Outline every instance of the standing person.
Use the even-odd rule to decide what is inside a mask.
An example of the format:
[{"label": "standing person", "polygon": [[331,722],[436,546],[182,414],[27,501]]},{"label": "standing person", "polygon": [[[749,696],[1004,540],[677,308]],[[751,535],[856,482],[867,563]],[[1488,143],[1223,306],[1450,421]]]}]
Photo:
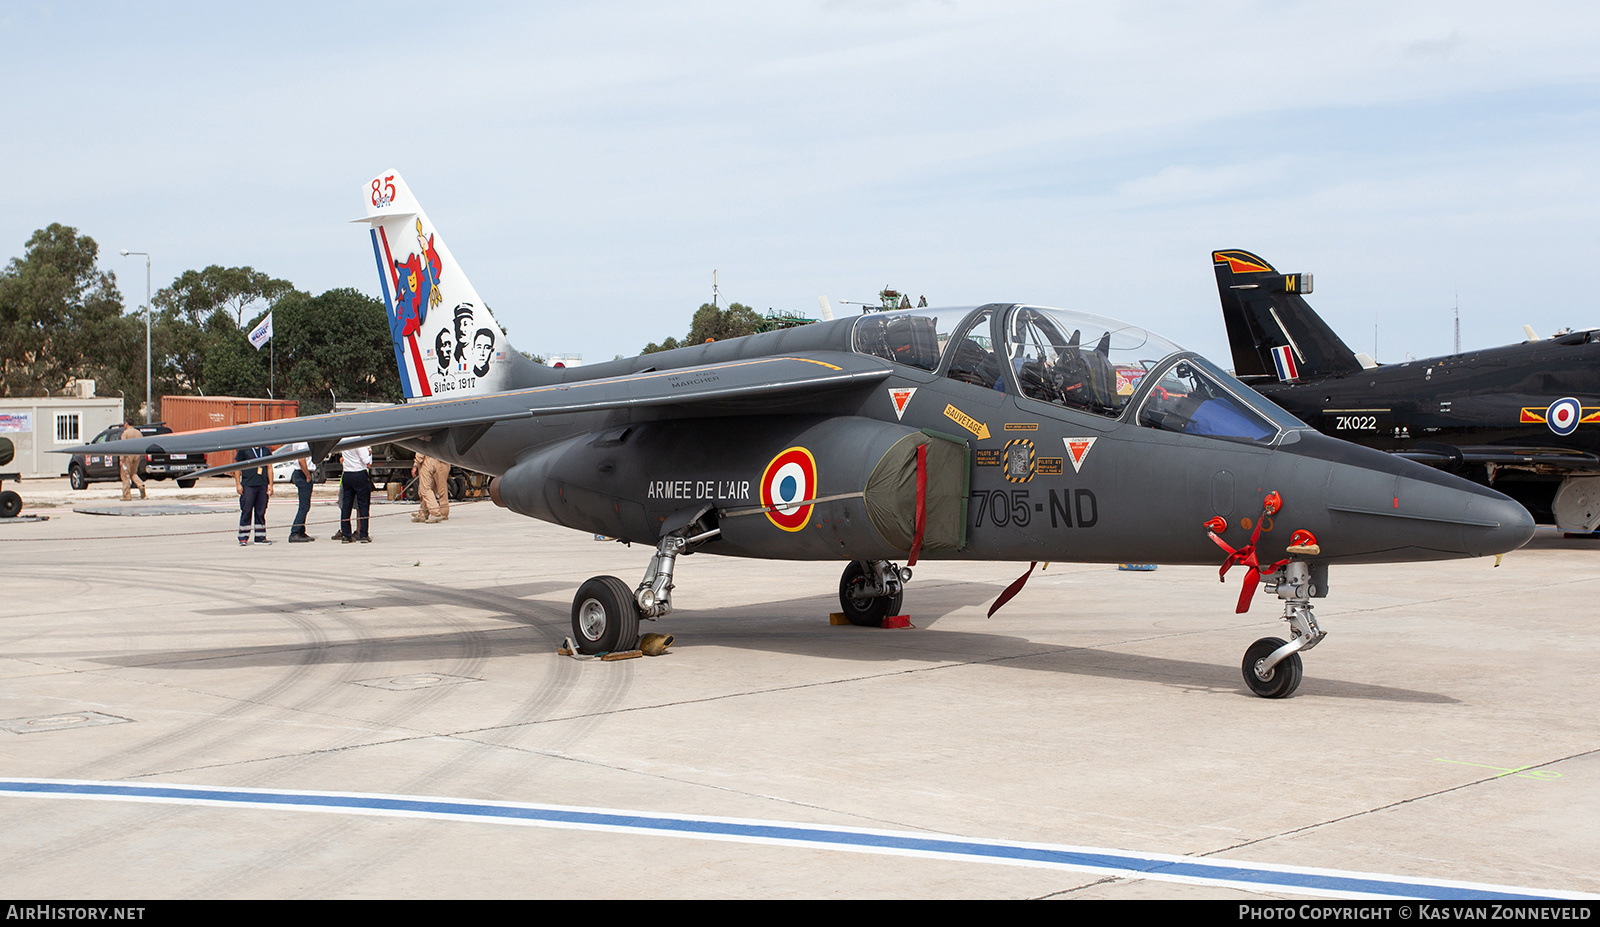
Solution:
[{"label": "standing person", "polygon": [[411,473],[417,478],[421,509],[411,517],[414,522],[436,523],[447,519],[449,502],[448,489],[448,479],[449,465],[443,461],[417,453]]},{"label": "standing person", "polygon": [[[372,483],[369,470],[372,462],[372,455],[369,446],[344,451],[342,455],[343,473],[341,480],[341,520],[340,539],[345,543],[356,541],[363,543],[371,543],[368,528]],[[356,531],[352,535],[350,518],[352,507],[357,513]]]},{"label": "standing person", "polygon": [[[247,546],[250,542],[250,530],[253,520],[256,544],[271,544],[266,536],[265,513],[273,488],[271,469],[269,464],[234,472],[236,491],[239,495],[241,512],[238,539],[240,546]],[[251,447],[238,450],[235,455],[235,462],[243,462],[268,456],[272,452],[264,447]]]},{"label": "standing person", "polygon": [[289,543],[299,543],[315,541],[306,531],[305,522],[310,508],[314,473],[310,463],[309,453],[310,449],[307,443],[302,442],[289,445],[287,451],[304,451],[308,455],[295,459],[291,481],[298,493],[298,507],[288,539]]},{"label": "standing person", "polygon": [[449,486],[449,478],[451,467],[449,463],[440,459],[430,457],[427,462],[431,470],[432,481],[436,496],[435,515],[430,519],[429,523],[441,522],[449,518],[450,505]]},{"label": "standing person", "polygon": [[[138,475],[138,465],[141,455],[121,455],[119,459],[122,487],[122,501],[131,501],[131,486],[137,484],[141,499],[147,499],[145,481]],[[124,428],[119,437],[125,440],[143,437],[142,433],[129,419],[125,419]]]}]

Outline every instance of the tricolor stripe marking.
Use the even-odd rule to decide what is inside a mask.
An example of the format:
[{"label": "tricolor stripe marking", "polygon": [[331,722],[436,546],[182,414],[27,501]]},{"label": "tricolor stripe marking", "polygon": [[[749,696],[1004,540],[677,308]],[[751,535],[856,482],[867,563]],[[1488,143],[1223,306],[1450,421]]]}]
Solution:
[{"label": "tricolor stripe marking", "polygon": [[1271,348],[1271,351],[1279,380],[1285,382],[1291,382],[1298,379],[1298,369],[1289,346]]},{"label": "tricolor stripe marking", "polygon": [[1162,881],[1341,898],[1418,898],[1448,900],[1505,899],[1585,899],[1599,895],[1447,880],[1437,880],[1074,846],[991,840],[944,835],[745,819],[539,804],[360,793],[231,788],[147,783],[0,778],[0,796],[102,800],[436,819],[797,847],[1065,870]]}]

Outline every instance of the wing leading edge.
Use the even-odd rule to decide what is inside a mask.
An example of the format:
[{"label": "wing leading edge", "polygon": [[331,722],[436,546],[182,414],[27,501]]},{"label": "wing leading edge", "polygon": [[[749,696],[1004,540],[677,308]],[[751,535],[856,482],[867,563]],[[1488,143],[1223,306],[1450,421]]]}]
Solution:
[{"label": "wing leading edge", "polygon": [[[484,396],[428,401],[387,408],[339,413],[101,443],[91,448],[96,454],[203,453],[306,442],[319,457],[336,449],[416,437],[449,428],[553,415],[630,408],[656,408],[712,402],[736,406],[748,402],[757,408],[776,397],[813,393],[819,390],[870,386],[887,378],[892,370],[887,362],[868,356],[834,352],[814,352],[643,372],[604,379],[571,381]],[[56,453],[87,453],[90,445],[62,448]]]}]

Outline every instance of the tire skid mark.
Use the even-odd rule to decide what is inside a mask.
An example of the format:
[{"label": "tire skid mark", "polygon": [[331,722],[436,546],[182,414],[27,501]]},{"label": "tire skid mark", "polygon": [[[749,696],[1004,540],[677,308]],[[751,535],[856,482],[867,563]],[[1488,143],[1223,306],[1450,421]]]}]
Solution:
[{"label": "tire skid mark", "polygon": [[[229,703],[220,711],[134,747],[121,756],[142,759],[142,767],[171,766],[178,746],[189,757],[209,754],[215,746],[236,743],[235,737],[217,731],[218,721],[240,720],[265,708],[297,716],[316,709],[348,683],[384,671],[373,665],[382,660],[380,641],[349,614],[333,613],[333,619],[358,638],[337,680],[305,690],[305,683],[328,658],[329,640],[327,620],[289,610],[306,599],[332,599],[318,593],[350,586],[350,577],[342,572],[300,571],[296,576],[298,593],[258,600],[253,579],[229,567],[139,565],[112,579],[89,582],[90,591],[159,591],[197,586],[207,588],[213,611],[235,610],[287,620],[300,630],[300,642],[282,647],[295,661],[268,683],[242,697],[194,689],[209,698],[220,698]],[[583,723],[563,725],[560,741],[541,750],[539,755],[585,738],[627,694],[632,669],[581,676],[590,667],[559,658],[539,666],[539,683],[494,724],[474,723],[470,729],[521,727],[568,711],[581,679],[604,684],[587,690],[578,712],[588,716]],[[453,602],[521,623],[529,629],[529,654],[552,654],[567,631],[562,610],[493,590],[434,587]],[[422,610],[427,624],[446,624],[461,648],[440,671],[468,677],[479,677],[493,649],[492,633],[447,608],[410,600],[410,607]],[[21,869],[55,860],[91,845],[151,827],[171,826],[171,811],[150,811],[35,849]],[[284,773],[314,762],[324,753],[362,746],[359,734],[343,730],[330,745],[298,746],[291,756],[238,781],[239,785],[278,784]],[[417,698],[399,699],[379,717],[359,722],[370,730],[392,729],[450,696],[453,686],[411,693]],[[460,769],[481,762],[472,752],[481,748],[518,749],[471,738],[455,755],[409,777],[408,788],[454,778]],[[319,850],[354,824],[323,828],[249,867],[263,870]],[[344,599],[367,599],[378,609],[397,596],[382,582],[347,591]],[[226,894],[237,881],[237,870],[224,882],[203,887],[196,898]],[[497,779],[509,790],[526,780],[518,769],[510,768]],[[117,650],[137,653],[139,646],[125,639]],[[61,775],[84,779],[86,770],[78,767]],[[141,670],[160,670],[161,662],[135,665]],[[148,771],[122,777],[134,779],[158,774]],[[256,760],[246,759],[222,765],[247,766]],[[404,731],[403,739],[415,739],[416,731]],[[455,737],[457,732],[443,731],[434,736]],[[123,672],[127,667],[108,667],[107,672]],[[169,680],[150,683],[177,685]]]},{"label": "tire skid mark", "polygon": [[[121,751],[118,759],[127,760],[170,748],[214,731],[218,721],[231,719],[252,711],[275,694],[293,687],[310,674],[315,664],[321,661],[325,639],[317,625],[299,616],[288,614],[287,618],[305,634],[307,645],[298,651],[301,655],[286,675],[278,678],[245,697],[211,696],[224,699],[228,704],[219,712]],[[33,848],[26,859],[13,862],[12,873],[48,864],[97,844],[165,821],[169,816],[161,813],[143,813],[114,824],[92,825],[88,830],[67,834],[45,845]],[[84,778],[92,774],[85,765],[66,769],[62,778]],[[227,589],[222,594],[230,598],[244,598],[249,586],[242,590]],[[128,589],[139,577],[118,581],[117,588]],[[126,774],[123,779],[138,778],[138,774]],[[146,580],[151,586],[158,585],[152,580]]]},{"label": "tire skid mark", "polygon": [[[297,860],[310,858],[354,829],[357,822],[341,820],[316,821],[295,840],[252,857],[243,865],[191,889],[191,898],[226,898],[241,880],[249,882],[254,874],[276,872]],[[364,730],[335,730],[327,743],[320,746],[299,745],[295,754],[278,759],[267,765],[251,763],[233,784],[245,787],[273,785],[319,759],[321,754],[361,747]],[[489,651],[482,632],[472,627],[470,622],[437,605],[412,606],[425,616],[449,625],[465,639],[464,653],[453,659],[445,673],[469,677],[480,671]],[[361,726],[367,730],[392,731],[446,698],[454,685],[397,693],[385,709]],[[339,678],[321,689],[319,694],[325,697],[379,671],[379,657],[374,638],[357,629],[355,620],[347,615],[336,615],[334,619],[362,635],[362,641]],[[307,702],[291,710],[301,710],[312,704]],[[301,897],[319,897],[315,891]]]},{"label": "tire skid mark", "polygon": [[[251,860],[244,869],[232,871],[192,890],[194,897],[227,897],[241,878],[248,880],[250,874],[276,872],[297,860],[309,858],[368,825],[352,819],[330,819],[308,829],[288,845]],[[435,671],[475,678],[481,673],[491,651],[489,633],[475,626],[474,622],[437,606],[412,606],[458,632],[464,648],[446,668]],[[466,750],[451,750],[452,756],[415,773],[400,788],[412,790],[443,780],[452,780],[457,770],[482,762]],[[412,697],[373,724],[393,727],[448,698],[456,687],[446,686],[410,693]],[[534,696],[514,709],[510,718],[547,713],[565,702],[567,685],[552,685],[549,679],[534,688]],[[321,758],[309,751],[301,756],[273,763],[271,772],[262,771],[237,783],[244,786],[281,775]],[[490,612],[504,611],[513,601],[524,610],[529,604],[519,599],[481,594],[469,597]],[[302,891],[302,897],[325,897],[338,891],[343,883],[337,879],[317,885],[307,885]],[[398,847],[372,853],[371,862],[394,861],[415,851]],[[560,674],[569,675],[579,667],[562,660]],[[437,738],[454,739],[454,732],[438,732]],[[362,654],[352,665],[363,668],[367,662]],[[363,745],[352,742],[331,749],[357,748]],[[377,668],[367,667],[357,675],[368,674]]]},{"label": "tire skid mark", "polygon": [[[539,684],[532,687],[529,696],[517,703],[496,727],[516,727],[548,719],[569,702],[581,673],[587,668],[573,660],[562,658],[540,666],[542,672]],[[411,777],[403,788],[410,790],[436,787],[439,783],[454,781],[461,768],[482,764],[480,749],[525,751],[467,736],[465,744],[454,755]],[[364,825],[355,821],[340,821],[337,825],[320,829],[315,840],[303,840],[295,851],[278,855],[284,860],[298,858]],[[526,781],[521,764],[511,763],[504,772],[487,783],[479,784],[475,789],[490,795],[515,794],[516,788]],[[546,653],[553,653],[565,635],[565,627],[554,620],[531,616],[530,627],[537,639],[547,645]],[[370,854],[369,864],[393,864],[420,851],[423,847],[398,845],[387,842]],[[304,897],[326,897],[340,890],[344,884],[340,879],[330,878],[306,888]],[[560,739],[568,743],[579,735],[575,732]],[[529,610],[532,603],[522,601],[523,610]],[[457,740],[459,734],[444,735]]]}]

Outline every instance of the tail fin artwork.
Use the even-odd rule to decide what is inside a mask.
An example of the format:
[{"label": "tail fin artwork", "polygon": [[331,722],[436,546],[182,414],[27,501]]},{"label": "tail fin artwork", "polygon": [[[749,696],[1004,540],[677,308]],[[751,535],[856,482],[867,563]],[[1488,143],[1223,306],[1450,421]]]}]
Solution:
[{"label": "tail fin artwork", "polygon": [[397,171],[387,170],[370,180],[362,192],[366,203],[366,217],[352,221],[368,223],[404,393],[408,400],[491,393],[551,381],[557,376],[513,350],[503,331],[464,274]]},{"label": "tail fin artwork", "polygon": [[1363,366],[1354,353],[1301,297],[1313,290],[1310,274],[1280,274],[1262,258],[1244,250],[1218,250],[1211,254],[1236,375],[1248,382],[1252,377],[1292,382],[1302,377],[1359,373]]}]

